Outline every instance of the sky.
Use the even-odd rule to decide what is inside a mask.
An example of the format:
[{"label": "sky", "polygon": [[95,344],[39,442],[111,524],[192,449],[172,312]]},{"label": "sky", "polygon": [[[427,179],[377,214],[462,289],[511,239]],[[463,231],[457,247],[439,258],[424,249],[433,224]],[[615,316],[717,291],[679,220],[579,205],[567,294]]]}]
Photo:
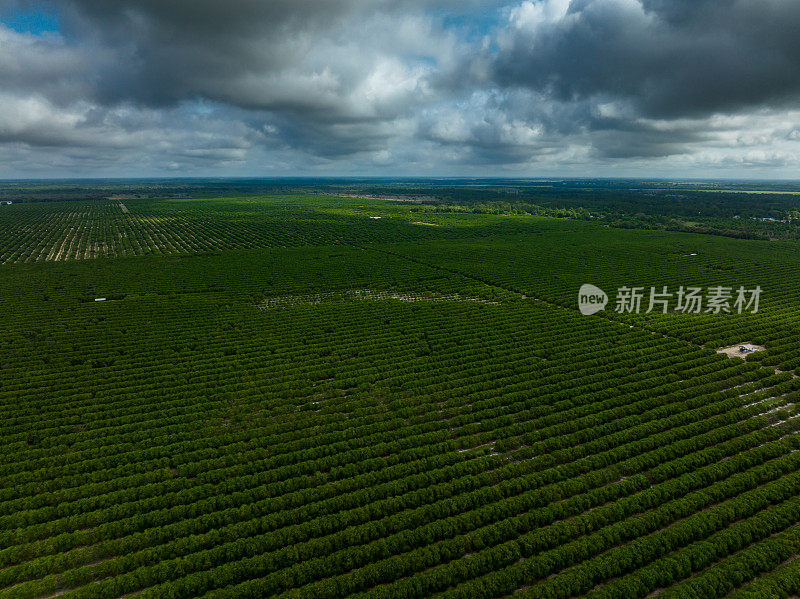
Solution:
[{"label": "sky", "polygon": [[576,176],[595,177],[800,178],[800,3],[796,0],[530,0],[510,2],[419,0],[0,0],[0,178],[206,176]]}]

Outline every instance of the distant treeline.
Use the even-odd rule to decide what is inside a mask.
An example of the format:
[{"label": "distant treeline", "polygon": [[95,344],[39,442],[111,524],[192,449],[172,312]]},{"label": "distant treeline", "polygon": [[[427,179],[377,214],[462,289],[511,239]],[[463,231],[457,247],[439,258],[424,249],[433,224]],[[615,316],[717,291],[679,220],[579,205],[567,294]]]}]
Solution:
[{"label": "distant treeline", "polygon": [[171,197],[214,197],[274,194],[318,194],[400,199],[416,202],[415,210],[442,212],[467,212],[485,214],[530,214],[563,218],[602,219],[611,227],[677,230],[753,239],[800,238],[800,182],[752,181],[682,181],[615,179],[408,179],[340,178],[270,178],[266,179],[195,179],[16,181],[0,182],[0,201],[26,202],[98,199],[119,199]]}]

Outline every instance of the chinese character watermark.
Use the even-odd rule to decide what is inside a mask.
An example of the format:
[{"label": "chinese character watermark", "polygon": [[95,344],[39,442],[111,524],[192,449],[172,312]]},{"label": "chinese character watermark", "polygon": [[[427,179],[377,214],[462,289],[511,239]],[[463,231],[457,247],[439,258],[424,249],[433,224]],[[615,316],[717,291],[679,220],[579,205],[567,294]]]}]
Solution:
[{"label": "chinese character watermark", "polygon": [[[693,286],[680,286],[673,292],[666,286],[649,288],[632,286],[622,286],[617,289],[614,305],[614,312],[622,314],[655,312],[665,314],[675,312],[682,313],[727,314],[758,313],[761,291],[760,285],[750,289],[740,286],[736,288],[729,286],[718,285],[704,288]],[[605,309],[609,299],[603,290],[593,285],[585,284],[579,289],[578,300],[579,309],[582,314],[589,315]]]}]

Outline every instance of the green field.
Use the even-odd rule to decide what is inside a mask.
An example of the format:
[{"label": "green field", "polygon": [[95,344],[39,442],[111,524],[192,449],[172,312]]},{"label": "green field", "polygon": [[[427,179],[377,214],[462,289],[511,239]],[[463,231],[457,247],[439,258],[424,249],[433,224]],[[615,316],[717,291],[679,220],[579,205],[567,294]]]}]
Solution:
[{"label": "green field", "polygon": [[[410,203],[315,195],[250,195],[234,197],[43,201],[0,206],[0,433],[0,597],[143,597],[447,598],[692,597],[790,597],[800,591],[800,408],[800,241],[765,241],[671,231],[611,228],[600,221],[525,215],[422,211]],[[616,314],[612,308],[587,317],[577,311],[577,291],[589,282],[612,294],[622,286],[762,287],[761,304],[756,314]],[[767,348],[741,359],[719,354],[718,348],[748,342]]]}]

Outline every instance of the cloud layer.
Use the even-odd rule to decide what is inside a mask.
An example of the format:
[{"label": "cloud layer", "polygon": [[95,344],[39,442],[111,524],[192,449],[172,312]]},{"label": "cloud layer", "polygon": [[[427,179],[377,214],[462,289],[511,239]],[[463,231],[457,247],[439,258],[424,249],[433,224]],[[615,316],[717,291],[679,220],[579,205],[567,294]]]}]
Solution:
[{"label": "cloud layer", "polygon": [[[431,0],[269,0],[193,0],[50,1],[0,0],[0,177],[51,176],[358,174],[531,175],[795,176],[800,138],[800,37],[800,5],[794,0],[546,0],[508,3]],[[17,27],[21,13],[58,26],[41,30]]]}]

